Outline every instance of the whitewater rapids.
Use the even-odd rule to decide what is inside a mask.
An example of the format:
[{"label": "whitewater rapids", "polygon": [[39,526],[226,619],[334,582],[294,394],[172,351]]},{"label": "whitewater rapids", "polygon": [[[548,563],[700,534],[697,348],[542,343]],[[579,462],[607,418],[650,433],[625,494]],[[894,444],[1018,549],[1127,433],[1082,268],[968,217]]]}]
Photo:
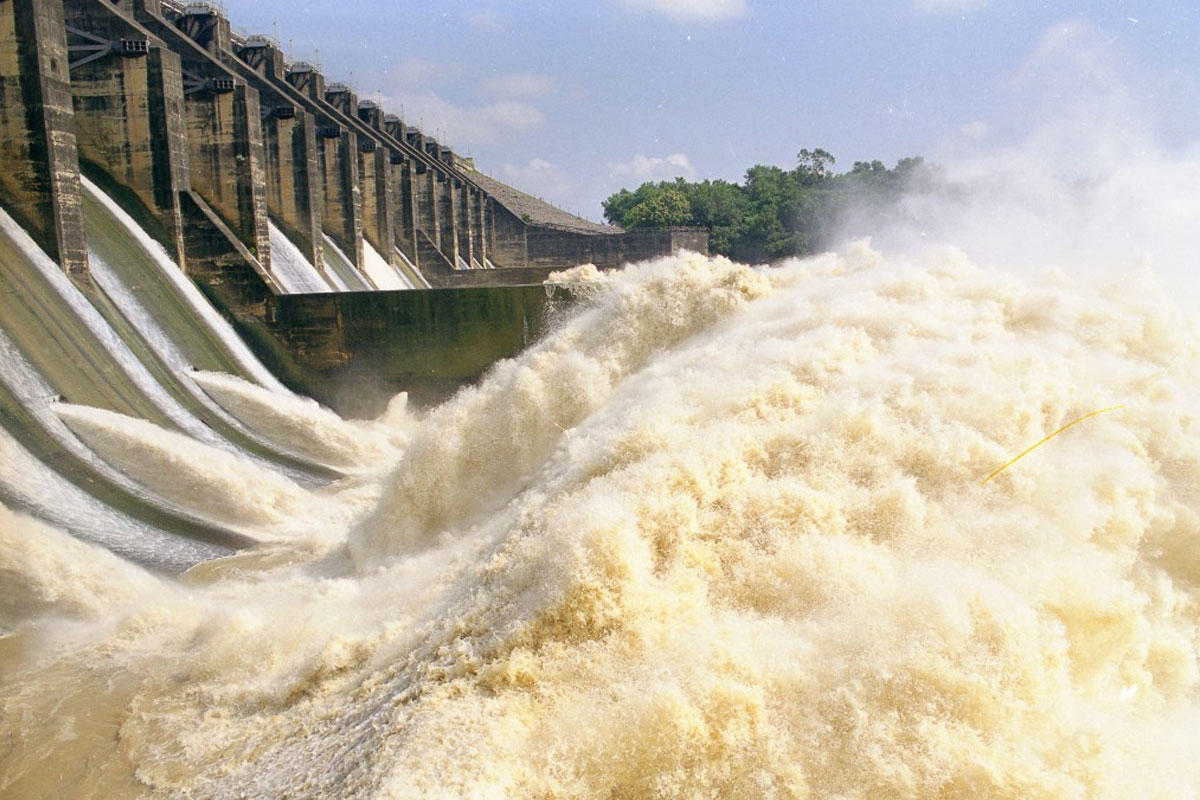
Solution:
[{"label": "whitewater rapids", "polygon": [[[1200,609],[1200,331],[1135,275],[1118,286],[1093,287],[1062,276],[1028,280],[973,265],[955,249],[897,259],[860,246],[764,271],[687,254],[604,274],[580,268],[580,308],[543,341],[425,417],[346,428],[405,449],[395,466],[323,499],[344,505],[344,530],[201,565],[179,580],[157,578],[8,511],[0,517],[0,576],[6,585],[0,644],[0,797],[388,798],[1182,798],[1200,793]],[[982,479],[1028,446],[1089,411],[1120,405],[1062,432],[981,486]],[[372,451],[339,438],[337,452]]]}]

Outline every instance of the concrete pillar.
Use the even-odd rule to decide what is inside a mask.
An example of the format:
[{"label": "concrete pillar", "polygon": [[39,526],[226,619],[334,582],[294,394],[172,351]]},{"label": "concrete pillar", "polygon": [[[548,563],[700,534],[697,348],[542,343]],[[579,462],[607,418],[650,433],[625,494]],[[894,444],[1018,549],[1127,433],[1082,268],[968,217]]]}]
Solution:
[{"label": "concrete pillar", "polygon": [[179,265],[184,265],[183,228],[179,194],[189,188],[186,132],[181,111],[184,104],[179,57],[149,32],[107,5],[86,0],[66,0],[64,7],[69,45],[72,57],[71,82],[80,162],[91,177],[115,198],[159,242]]},{"label": "concrete pillar", "polygon": [[419,267],[427,279],[434,280],[438,273],[454,269],[453,261],[445,255],[441,240],[443,227],[440,219],[446,210],[439,201],[440,189],[437,172],[425,161],[417,161],[413,172],[415,185],[417,230],[415,236]]},{"label": "concrete pillar", "polygon": [[298,61],[285,75],[286,82],[292,86],[301,94],[313,100],[324,100],[325,94],[325,81],[324,76],[309,65]]},{"label": "concrete pillar", "polygon": [[485,233],[485,249],[489,260],[491,260],[495,245],[495,235],[494,202],[489,196],[482,201],[483,213],[483,229]]},{"label": "concrete pillar", "polygon": [[[337,201],[338,182],[331,180],[335,156],[330,147],[317,143],[323,158],[323,199],[330,202],[322,211],[324,231],[347,248],[347,254],[353,261],[357,254],[344,242],[351,226],[335,224],[328,219],[330,214],[358,213],[357,227],[380,252],[392,255],[394,242],[415,262],[420,260],[422,249],[419,240],[425,236],[429,241],[426,251],[439,252],[435,241],[454,242],[455,237],[446,233],[437,221],[444,217],[453,227],[454,208],[438,209],[451,200],[438,194],[441,188],[424,176],[431,166],[436,174],[452,174],[452,167],[439,168],[438,156],[429,156],[422,148],[399,137],[408,133],[396,117],[389,123],[376,104],[370,101],[360,103],[349,85],[327,83],[314,66],[301,62],[290,65],[281,81],[277,77],[282,69],[282,57],[267,37],[248,36],[237,55],[225,55],[232,69],[249,69],[313,113],[317,119],[318,131],[342,128],[357,135],[358,149],[354,154],[357,204]],[[385,158],[370,165],[363,155],[372,146],[363,142],[373,142],[377,151],[385,151]],[[410,161],[414,164],[405,170],[404,165]]]},{"label": "concrete pillar", "polygon": [[455,213],[456,209],[454,180],[448,173],[438,170],[433,182],[438,210],[438,248],[454,268],[458,267],[459,250],[456,229],[456,222]]},{"label": "concrete pillar", "polygon": [[[416,216],[415,187],[413,172],[413,161],[399,150],[393,150],[391,157],[396,200],[393,209],[395,216],[394,233],[398,247],[413,263],[417,263],[418,255],[416,247]],[[404,142],[404,125],[396,115],[385,115],[383,119],[383,128],[393,141]]]},{"label": "concrete pillar", "polygon": [[191,186],[222,218],[234,233],[265,266],[269,261],[269,240],[261,125],[257,92],[243,83],[236,83],[231,91],[203,86],[185,90],[184,115],[188,137]]},{"label": "concrete pillar", "polygon": [[434,182],[434,172],[423,162],[415,162],[412,173],[415,190],[416,205],[415,210],[416,228],[418,232],[425,236],[436,245],[438,236],[437,211],[436,197],[433,186]]},{"label": "concrete pillar", "polygon": [[[391,260],[391,226],[389,215],[380,215],[380,205],[387,207],[389,196],[386,184],[380,184],[380,175],[376,163],[379,150],[377,141],[366,135],[356,134],[356,146],[353,152],[357,177],[355,184],[361,200],[360,210],[361,222],[360,232],[385,259]],[[358,97],[349,86],[339,83],[326,84],[324,96],[325,101],[344,117],[353,120],[357,119]],[[360,260],[354,263],[361,267]]]},{"label": "concrete pillar", "polygon": [[229,21],[220,15],[209,12],[190,13],[186,11],[175,22],[176,26],[190,39],[214,57],[218,57],[223,52],[232,52],[231,27]]},{"label": "concrete pillar", "polygon": [[454,269],[458,269],[458,244],[455,225],[454,181],[448,170],[444,169],[441,157],[444,148],[435,140],[423,137],[424,151],[432,161],[431,200],[436,209],[436,244],[439,251]]},{"label": "concrete pillar", "polygon": [[351,88],[345,84],[335,82],[326,84],[324,99],[342,114],[348,117],[357,117],[357,110],[358,98]]},{"label": "concrete pillar", "polygon": [[0,204],[71,277],[87,282],[88,261],[69,77],[69,62],[61,0],[10,0],[0,3]]},{"label": "concrete pillar", "polygon": [[358,134],[358,184],[362,200],[362,233],[371,244],[390,264],[393,260],[393,206],[395,195],[391,185],[391,166],[387,148],[381,147],[382,139],[371,136],[374,127],[360,115],[360,105],[367,113],[367,120],[371,119],[370,108],[377,108],[374,103],[361,104],[355,92],[345,84],[335,83],[326,85],[324,100],[349,120],[363,122],[367,130]]},{"label": "concrete pillar", "polygon": [[416,183],[414,179],[414,162],[402,157],[395,170],[398,200],[396,207],[398,221],[394,228],[398,245],[413,263],[417,263],[418,257],[416,246],[417,227],[416,216]]},{"label": "concrete pillar", "polygon": [[[321,176],[322,222],[324,232],[330,236],[355,266],[361,269],[363,262],[361,239],[363,234],[362,201],[359,177],[358,138],[355,133],[325,118],[318,119],[317,140],[319,171]],[[323,76],[310,67],[290,70],[286,75],[286,81],[299,92],[311,100],[325,102],[325,81]]]},{"label": "concrete pillar", "polygon": [[362,235],[362,201],[359,185],[357,147],[357,137],[353,132],[329,126],[318,132],[318,149],[320,169],[322,177],[322,219],[325,231],[354,265],[361,268],[363,263]]},{"label": "concrete pillar", "polygon": [[472,229],[475,225],[470,200],[470,187],[456,178],[454,178],[456,199],[456,226],[458,246],[460,256],[468,265],[473,267],[476,259],[473,249]]},{"label": "concrete pillar", "polygon": [[[265,78],[282,82],[286,73],[286,62],[280,50],[271,41],[261,41],[250,43],[237,51],[237,56],[251,69]],[[224,61],[228,66],[228,59]]]},{"label": "concrete pillar", "polygon": [[[414,212],[416,230],[420,232],[436,245],[439,234],[437,222],[438,212],[435,193],[433,186],[434,175],[427,159],[418,159],[413,161],[412,176],[415,203]],[[424,153],[424,135],[414,128],[407,128],[405,132],[406,142],[414,149]]]},{"label": "concrete pillar", "polygon": [[369,127],[382,133],[387,133],[385,125],[385,116],[382,109],[376,102],[368,100],[360,100],[358,103],[357,112],[358,118]]},{"label": "concrete pillar", "polygon": [[318,269],[323,269],[321,218],[321,183],[315,121],[312,115],[289,104],[280,104],[264,110],[263,132],[267,185],[267,200],[269,213],[285,234]]},{"label": "concrete pillar", "polygon": [[374,141],[360,138],[360,183],[363,201],[363,227],[364,235],[374,248],[391,264],[394,260],[395,235],[394,230],[394,210],[396,195],[392,174],[393,168],[390,161],[390,151],[385,148],[378,147]]},{"label": "concrete pillar", "polygon": [[[404,160],[399,150],[387,144],[388,135],[385,125],[385,116],[382,109],[375,101],[359,101],[357,108],[358,119],[373,131],[379,134],[379,140],[385,143],[380,147],[376,157],[377,193],[377,205],[375,213],[378,220],[377,227],[381,243],[375,246],[386,248],[380,250],[390,262],[395,262],[395,248],[399,245],[400,231],[403,225],[401,188],[399,184],[399,173]],[[370,233],[372,226],[368,224],[364,228]]]},{"label": "concrete pillar", "polygon": [[487,236],[486,196],[484,192],[476,187],[472,187],[471,195],[474,224],[472,228],[473,242],[473,248],[475,256],[481,267],[486,267],[488,257],[487,248],[488,234]]},{"label": "concrete pillar", "polygon": [[510,211],[494,201],[489,201],[491,223],[490,228],[492,239],[489,249],[489,257],[497,267],[529,267],[527,231],[529,226]]},{"label": "concrete pillar", "polygon": [[267,302],[274,292],[273,285],[268,273],[221,218],[196,191],[190,190],[181,194],[180,200],[185,222],[184,234],[188,260],[188,273],[204,291],[218,295],[224,304],[240,319],[261,317],[272,310]]},{"label": "concrete pillar", "polygon": [[322,226],[322,192],[317,139],[318,119],[305,109],[302,99],[282,80],[285,66],[282,54],[271,40],[261,37],[248,37],[236,55],[221,52],[222,63],[259,92],[262,121],[268,213],[279,228],[319,270],[324,270]]}]

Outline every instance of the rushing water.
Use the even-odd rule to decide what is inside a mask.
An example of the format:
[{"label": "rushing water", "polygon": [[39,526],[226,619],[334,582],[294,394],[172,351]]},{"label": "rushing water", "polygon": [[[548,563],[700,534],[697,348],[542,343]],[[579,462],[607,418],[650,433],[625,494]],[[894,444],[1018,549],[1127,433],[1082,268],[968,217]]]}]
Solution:
[{"label": "rushing water", "polygon": [[[171,579],[150,573],[23,515],[0,508],[0,682],[0,797],[381,798],[1194,797],[1200,789],[1194,745],[1200,735],[1200,335],[1194,322],[1139,285],[1086,286],[980,268],[952,248],[899,258],[856,244],[837,254],[756,270],[716,258],[681,255],[603,275],[580,267],[580,308],[544,340],[442,406],[416,417],[399,397],[379,421],[348,423],[303,400],[217,373],[195,379],[219,406],[267,439],[352,476],[312,489],[235,454],[138,421],[74,407],[58,411],[89,445],[164,496],[251,532],[265,543]],[[1050,439],[985,484],[991,471],[1070,421],[1115,405]]]}]

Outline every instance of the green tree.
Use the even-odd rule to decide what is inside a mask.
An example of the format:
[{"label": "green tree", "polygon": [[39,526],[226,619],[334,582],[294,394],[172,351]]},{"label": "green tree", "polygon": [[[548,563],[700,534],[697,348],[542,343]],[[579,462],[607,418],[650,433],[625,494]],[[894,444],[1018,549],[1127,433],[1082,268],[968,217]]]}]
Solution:
[{"label": "green tree", "polygon": [[692,215],[690,204],[683,192],[673,188],[664,188],[630,208],[624,218],[625,226],[629,228],[651,228],[679,226],[691,223]]},{"label": "green tree", "polygon": [[602,204],[604,217],[611,224],[623,226],[630,210],[640,201],[635,194],[627,189],[623,189],[607,198]]},{"label": "green tree", "polygon": [[708,228],[710,251],[754,264],[813,252],[837,232],[846,232],[841,221],[850,218],[867,234],[899,209],[901,196],[914,187],[927,190],[941,180],[939,171],[919,158],[904,158],[890,169],[878,160],[854,162],[850,170],[841,174],[833,173],[834,156],[824,149],[800,149],[796,165],[790,172],[775,166],[758,164],[747,170],[743,184],[714,180],[692,182],[682,179],[643,184],[633,191],[624,188],[604,201],[604,217],[610,222],[630,229],[690,225]]},{"label": "green tree", "polygon": [[716,254],[730,255],[733,243],[742,235],[748,218],[752,212],[751,202],[743,187],[721,180],[707,180],[697,183],[681,182],[680,189],[688,199],[691,209],[691,219],[688,224],[708,228],[710,236],[709,241],[710,251]]},{"label": "green tree", "polygon": [[833,176],[832,168],[836,161],[835,157],[822,148],[816,148],[815,150],[801,149],[797,155],[796,177],[805,185],[818,185],[826,181]]}]

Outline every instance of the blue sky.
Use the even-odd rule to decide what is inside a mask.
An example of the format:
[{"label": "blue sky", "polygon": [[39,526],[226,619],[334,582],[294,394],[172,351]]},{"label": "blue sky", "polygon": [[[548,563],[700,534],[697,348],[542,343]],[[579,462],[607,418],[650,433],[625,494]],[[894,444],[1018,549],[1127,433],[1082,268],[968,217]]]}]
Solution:
[{"label": "blue sky", "polygon": [[475,160],[480,169],[576,213],[599,220],[601,200],[620,188],[671,177],[739,179],[756,162],[791,167],[800,148],[824,147],[844,170],[855,161],[921,155],[944,162],[982,152],[1018,146],[1050,128],[1063,142],[1058,154],[1069,161],[1073,140],[1096,136],[1102,127],[1134,127],[1157,147],[1183,149],[1200,136],[1200,4],[1189,2],[1018,2],[1014,0],[779,0],[593,0],[587,3],[516,0],[490,4],[484,0],[397,3],[371,0],[340,4],[273,0],[226,0],[234,27],[248,33],[274,33],[296,59],[319,60],[328,79],[345,81]]}]

